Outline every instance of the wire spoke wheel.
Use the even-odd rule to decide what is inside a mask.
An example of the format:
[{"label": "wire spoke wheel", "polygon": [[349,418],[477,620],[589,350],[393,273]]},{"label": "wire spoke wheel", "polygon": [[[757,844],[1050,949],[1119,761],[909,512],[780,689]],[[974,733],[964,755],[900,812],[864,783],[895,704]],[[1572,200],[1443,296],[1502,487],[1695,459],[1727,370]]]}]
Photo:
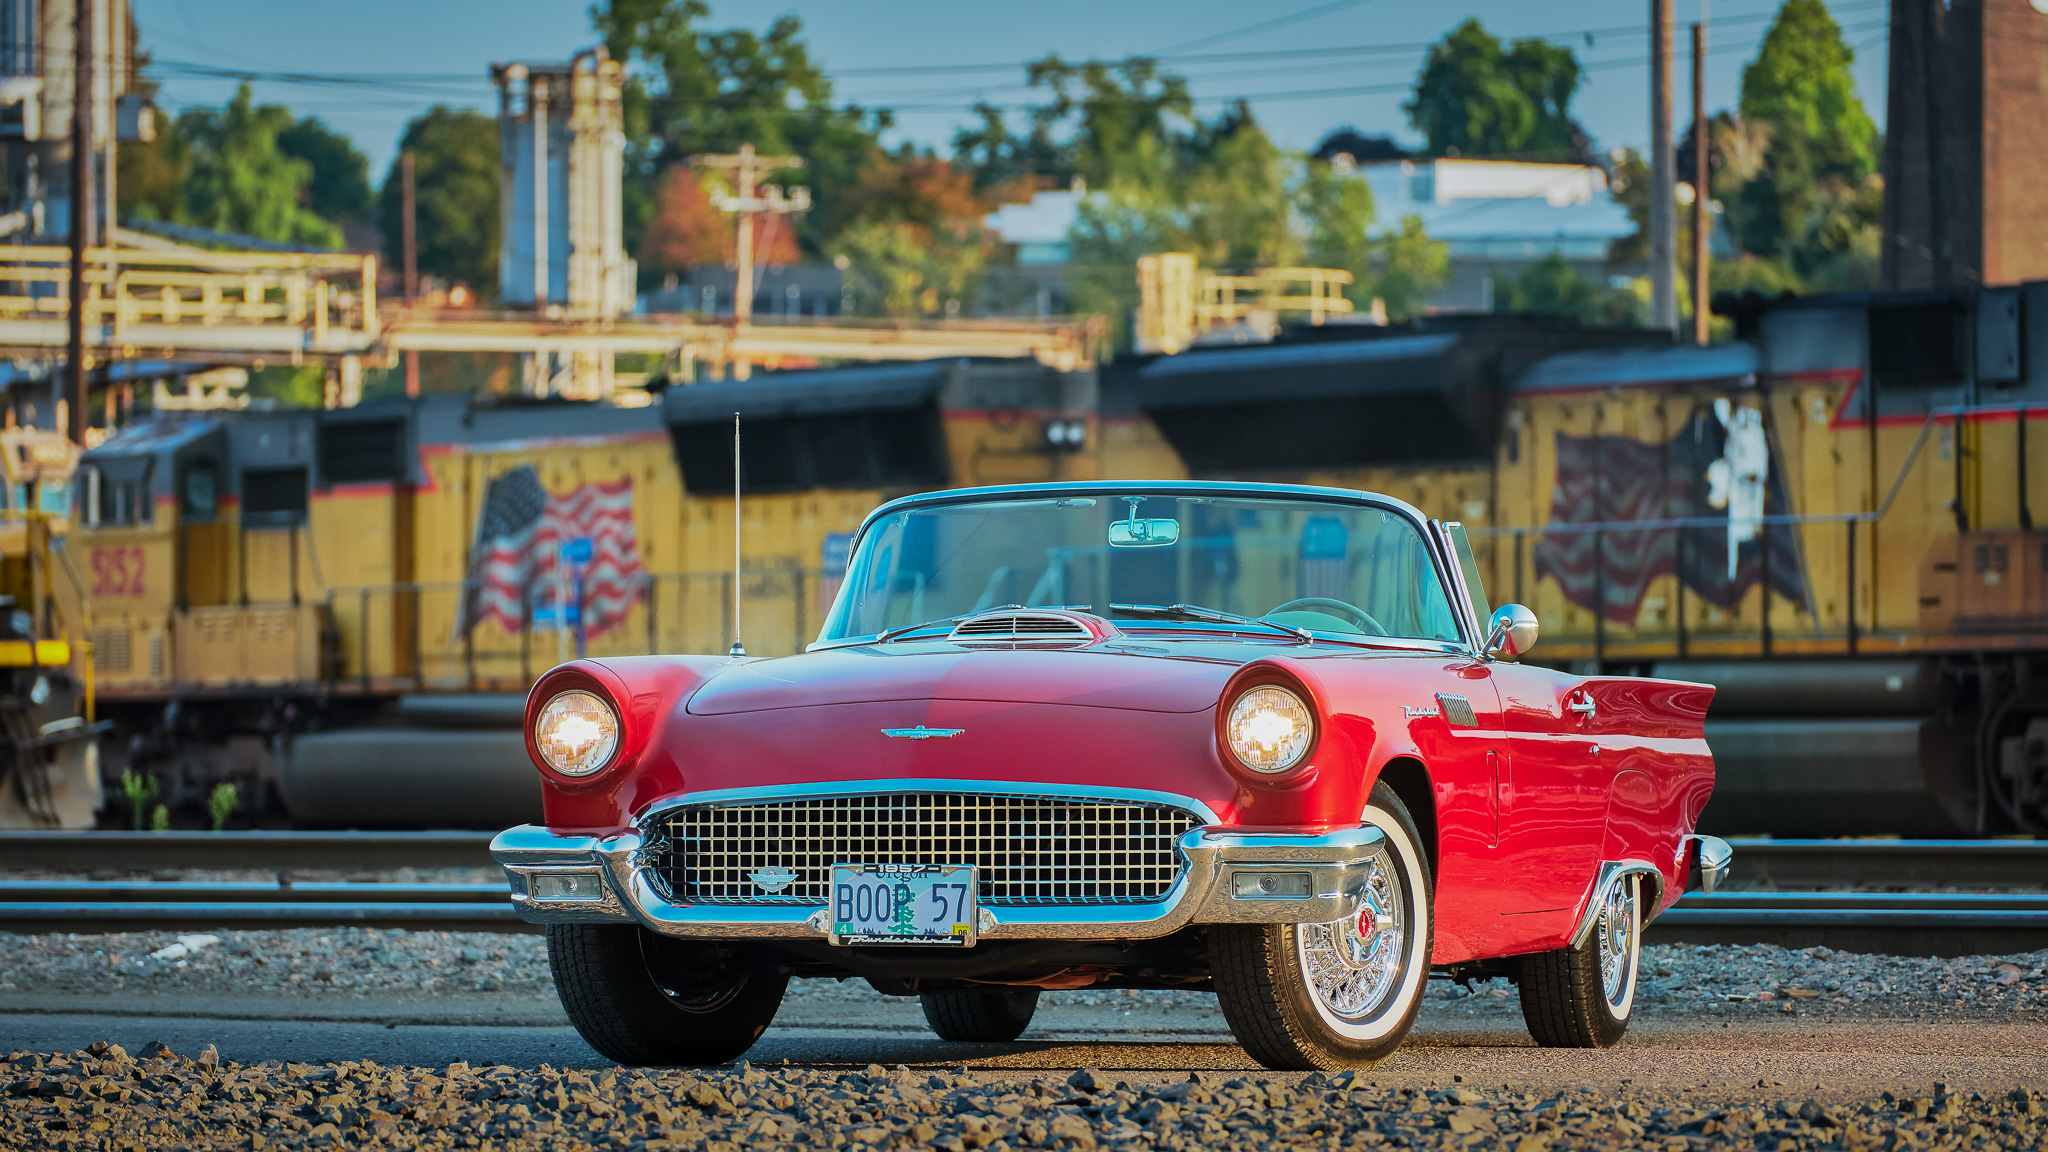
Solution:
[{"label": "wire spoke wheel", "polygon": [[1372,861],[1365,889],[1364,903],[1354,916],[1323,924],[1301,925],[1296,933],[1301,965],[1313,994],[1333,1015],[1354,1020],[1369,1017],[1382,1005],[1398,980],[1407,937],[1407,917],[1389,861],[1384,853]]},{"label": "wire spoke wheel", "polygon": [[1424,842],[1400,797],[1384,780],[1375,786],[1361,823],[1382,833],[1382,847],[1365,862],[1360,904],[1349,916],[1330,922],[1214,925],[1208,930],[1212,976],[1223,1012],[1240,1044],[1260,1063],[1275,1069],[1326,1069],[1366,1067],[1396,1051],[1419,1011],[1433,942],[1432,883]]},{"label": "wire spoke wheel", "polygon": [[1657,895],[1641,875],[1626,875],[1605,886],[1596,898],[1590,930],[1578,945],[1520,957],[1518,978],[1521,1006],[1532,1036],[1544,1047],[1585,1048],[1610,1047],[1621,1040],[1631,1019],[1639,970],[1644,901]]},{"label": "wire spoke wheel", "polygon": [[1624,1011],[1633,975],[1638,923],[1637,884],[1623,883],[1613,886],[1604,902],[1596,924],[1595,933],[1603,993],[1611,1010]]}]

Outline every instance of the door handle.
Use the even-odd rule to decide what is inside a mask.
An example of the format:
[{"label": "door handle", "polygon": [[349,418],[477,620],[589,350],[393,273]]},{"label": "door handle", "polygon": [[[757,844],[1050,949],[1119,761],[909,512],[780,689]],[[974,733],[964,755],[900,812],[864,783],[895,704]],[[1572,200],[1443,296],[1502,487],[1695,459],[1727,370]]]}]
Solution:
[{"label": "door handle", "polygon": [[1596,715],[1596,706],[1593,698],[1588,693],[1582,700],[1568,704],[1568,710],[1590,719]]}]

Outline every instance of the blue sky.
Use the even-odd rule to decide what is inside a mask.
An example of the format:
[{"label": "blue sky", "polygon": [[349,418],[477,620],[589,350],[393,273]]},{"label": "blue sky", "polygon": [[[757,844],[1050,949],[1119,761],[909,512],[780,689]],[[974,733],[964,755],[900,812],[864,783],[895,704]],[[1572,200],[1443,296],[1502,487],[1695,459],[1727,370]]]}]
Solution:
[{"label": "blue sky", "polygon": [[[835,75],[838,99],[899,108],[897,137],[944,150],[974,101],[1025,104],[1021,63],[1055,51],[1070,59],[1158,53],[1189,78],[1205,115],[1241,95],[1281,145],[1306,149],[1338,125],[1414,139],[1400,107],[1428,44],[1471,15],[1501,36],[1544,35],[1572,45],[1589,71],[1574,111],[1604,149],[1647,141],[1647,0],[1576,0],[1570,3],[1478,0],[1438,5],[1399,0],[1284,0],[1259,6],[1208,0],[1036,0],[1007,4],[928,0],[787,0],[753,3],[713,1],[709,27],[761,27],[785,13],[801,18],[812,53]],[[258,99],[320,116],[366,149],[380,181],[406,120],[436,102],[496,109],[487,69],[494,60],[563,59],[592,41],[585,0],[352,0],[344,4],[283,0],[132,0],[142,47],[155,55],[165,109],[224,101],[236,81],[195,73],[193,66],[285,73],[342,74],[315,82],[259,81]],[[1779,0],[1711,0],[1708,105],[1729,106]],[[1827,0],[1857,54],[1856,79],[1873,118],[1883,125],[1886,0]],[[1689,24],[1700,17],[1701,0],[1675,0],[1681,58],[1675,112],[1681,122],[1690,115]]]}]

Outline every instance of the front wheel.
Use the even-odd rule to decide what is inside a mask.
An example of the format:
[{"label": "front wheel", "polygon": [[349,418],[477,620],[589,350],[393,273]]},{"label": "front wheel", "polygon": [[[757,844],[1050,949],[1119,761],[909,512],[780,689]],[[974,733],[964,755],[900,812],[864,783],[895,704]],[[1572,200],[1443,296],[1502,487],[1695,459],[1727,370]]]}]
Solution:
[{"label": "front wheel", "polygon": [[1212,978],[1222,1009],[1237,1039],[1255,1060],[1278,1071],[1370,1066],[1396,1050],[1413,1024],[1421,1004],[1433,941],[1432,877],[1419,833],[1405,806],[1391,788],[1381,783],[1374,790],[1362,822],[1382,832],[1386,846],[1369,864],[1364,902],[1355,915],[1326,924],[1218,925],[1209,929]]},{"label": "front wheel", "polygon": [[1520,998],[1527,1028],[1540,1046],[1560,1048],[1605,1048],[1618,1043],[1628,1027],[1639,973],[1642,917],[1639,876],[1625,876],[1602,897],[1592,932],[1579,946],[1524,956],[1520,962]]},{"label": "front wheel", "polygon": [[623,1065],[701,1065],[727,1062],[752,1047],[774,1017],[787,987],[787,974],[751,965],[725,947],[667,939],[633,925],[558,924],[547,927],[550,966],[565,1013],[587,1043],[604,1057]]}]

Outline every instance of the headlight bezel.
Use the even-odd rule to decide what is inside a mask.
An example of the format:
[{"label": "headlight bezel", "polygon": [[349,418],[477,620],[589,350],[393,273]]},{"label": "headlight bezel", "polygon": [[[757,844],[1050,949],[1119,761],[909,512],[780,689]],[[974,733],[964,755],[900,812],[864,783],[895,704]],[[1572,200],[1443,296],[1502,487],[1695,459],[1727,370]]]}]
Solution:
[{"label": "headlight bezel", "polygon": [[[1313,694],[1295,680],[1277,676],[1260,676],[1235,684],[1216,714],[1219,744],[1229,761],[1253,780],[1264,783],[1286,780],[1313,766],[1314,756],[1320,742],[1321,719]],[[1278,692],[1291,700],[1305,719],[1306,733],[1298,739],[1298,751],[1284,763],[1268,767],[1260,766],[1240,748],[1234,736],[1235,718],[1241,705],[1256,694],[1269,691]]]},{"label": "headlight bezel", "polygon": [[[537,764],[550,774],[564,781],[585,782],[598,775],[619,761],[625,735],[623,721],[616,704],[594,684],[569,683],[559,686],[534,713],[528,729],[529,744]],[[589,763],[589,767],[568,768],[556,763],[546,748],[543,729],[556,705],[575,695],[593,701],[609,719],[609,732],[598,741],[597,747],[602,753]],[[587,712],[589,707],[580,705]]]}]

